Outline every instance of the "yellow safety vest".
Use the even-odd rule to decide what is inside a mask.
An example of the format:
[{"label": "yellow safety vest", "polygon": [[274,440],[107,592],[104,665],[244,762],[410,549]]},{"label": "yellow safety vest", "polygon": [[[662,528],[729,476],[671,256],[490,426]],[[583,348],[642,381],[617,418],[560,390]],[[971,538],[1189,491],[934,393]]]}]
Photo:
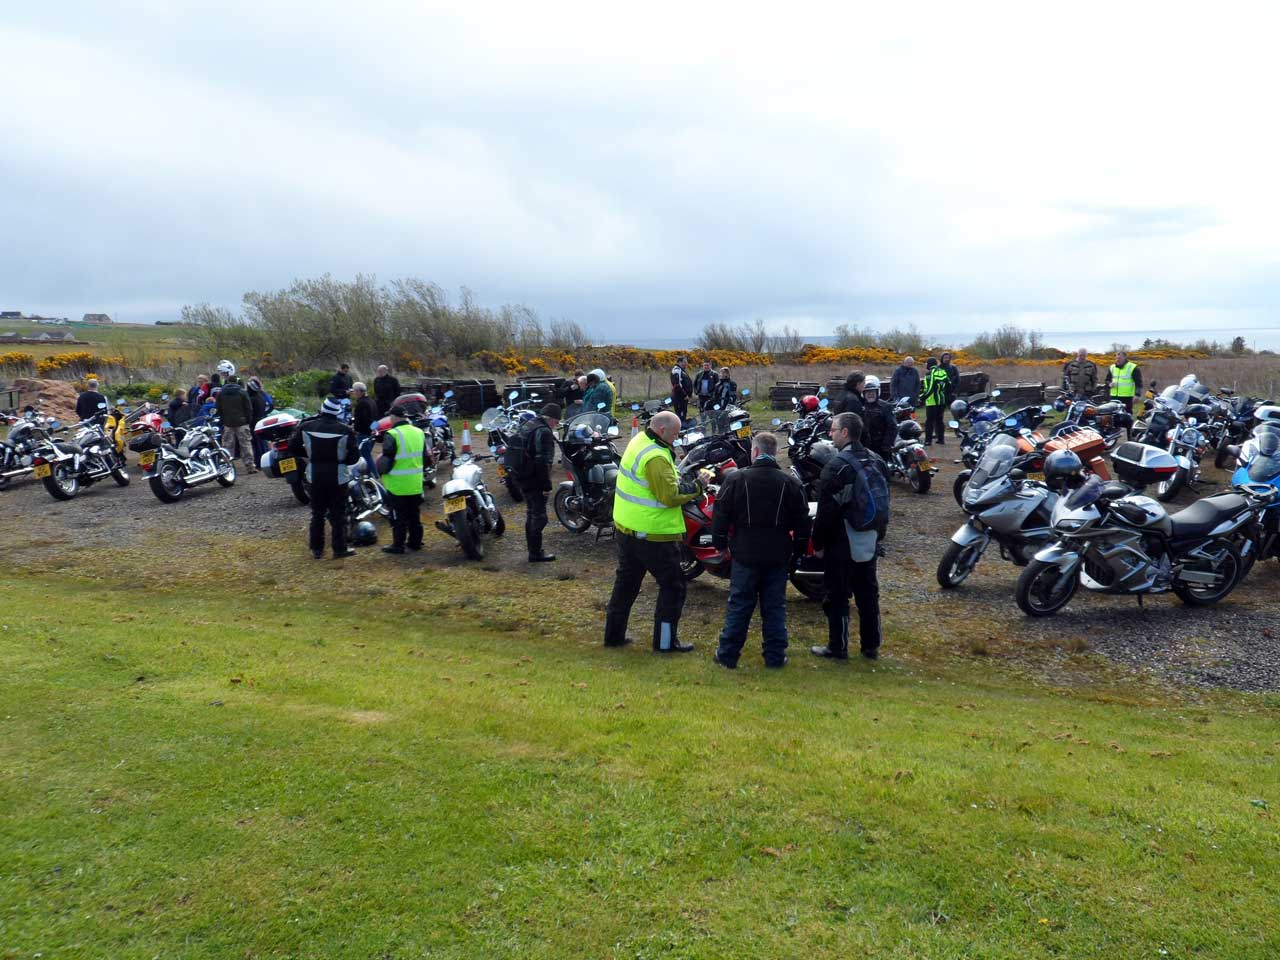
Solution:
[{"label": "yellow safety vest", "polygon": [[1122,369],[1113,364],[1110,368],[1112,378],[1111,397],[1133,397],[1135,393],[1135,386],[1133,374],[1137,365],[1132,361],[1128,361]]},{"label": "yellow safety vest", "polygon": [[653,534],[678,535],[685,531],[683,512],[680,506],[669,507],[654,499],[645,475],[646,463],[656,458],[666,458],[674,465],[674,458],[670,449],[656,442],[646,433],[642,432],[633,437],[622,456],[616,483],[613,517],[618,525],[640,535]]},{"label": "yellow safety vest", "polygon": [[388,431],[396,440],[396,455],[391,470],[380,479],[388,493],[398,496],[419,495],[424,491],[424,463],[425,435],[421,429],[405,422]]}]

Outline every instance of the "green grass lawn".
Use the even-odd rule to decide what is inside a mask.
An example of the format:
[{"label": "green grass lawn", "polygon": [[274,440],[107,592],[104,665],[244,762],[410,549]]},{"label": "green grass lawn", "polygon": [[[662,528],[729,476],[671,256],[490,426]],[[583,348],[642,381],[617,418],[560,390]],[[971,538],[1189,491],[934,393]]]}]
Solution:
[{"label": "green grass lawn", "polygon": [[[485,609],[485,574],[441,569],[374,592],[299,606],[239,585],[139,589],[46,574],[0,578],[0,770],[0,957],[1238,957],[1279,955],[1278,700],[1271,698],[1080,694],[984,671],[980,665],[818,664],[796,655],[787,671],[720,671],[705,658],[659,659],[644,650],[602,651],[587,630],[563,639],[553,615],[533,629]],[[458,617],[429,605],[435,588],[473,597]]]}]

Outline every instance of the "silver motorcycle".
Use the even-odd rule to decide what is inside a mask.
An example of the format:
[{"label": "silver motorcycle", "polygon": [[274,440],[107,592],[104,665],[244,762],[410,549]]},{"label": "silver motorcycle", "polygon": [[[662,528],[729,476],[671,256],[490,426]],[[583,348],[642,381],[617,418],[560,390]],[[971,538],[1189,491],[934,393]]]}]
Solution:
[{"label": "silver motorcycle", "polygon": [[1018,464],[1020,453],[1017,440],[1010,435],[1001,435],[989,442],[961,494],[961,505],[969,517],[954,534],[937,567],[937,581],[944,590],[958,587],[972,572],[992,542],[997,544],[1001,557],[1023,567],[1052,539],[1051,516],[1059,498],[1058,494],[1043,482],[1029,480]]},{"label": "silver motorcycle", "polygon": [[452,476],[442,489],[444,518],[436,522],[436,527],[456,540],[469,560],[482,560],[486,552],[485,537],[501,537],[505,531],[505,522],[495,500],[486,487],[481,468],[470,454],[455,459]]},{"label": "silver motorcycle", "polygon": [[75,425],[75,441],[55,441],[40,448],[33,458],[33,476],[42,481],[46,489],[55,500],[71,500],[84,488],[110,476],[118,486],[127,486],[131,480],[123,458],[105,428],[107,405],[101,402],[99,413]]},{"label": "silver motorcycle", "polygon": [[43,451],[51,450],[54,442],[54,433],[62,427],[59,421],[44,415],[35,406],[27,406],[21,414],[12,412],[0,415],[0,421],[6,422],[9,427],[7,436],[0,440],[0,489],[4,489],[11,482],[33,472],[36,458]]},{"label": "silver motorcycle", "polygon": [[222,487],[231,487],[235,482],[237,474],[234,460],[229,452],[218,441],[218,427],[211,422],[188,428],[178,444],[162,443],[158,449],[150,449],[140,454],[139,462],[148,478],[151,491],[160,500],[167,503],[178,502],[189,488],[215,481]]}]

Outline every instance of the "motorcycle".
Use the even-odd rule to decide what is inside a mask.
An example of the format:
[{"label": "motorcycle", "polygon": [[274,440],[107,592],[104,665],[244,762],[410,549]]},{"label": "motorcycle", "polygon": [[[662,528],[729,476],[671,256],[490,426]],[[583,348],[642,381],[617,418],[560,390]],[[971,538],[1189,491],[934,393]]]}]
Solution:
[{"label": "motorcycle", "polygon": [[41,479],[52,498],[63,501],[73,499],[82,489],[108,477],[112,478],[119,487],[128,486],[130,478],[123,456],[116,451],[114,439],[106,432],[106,403],[100,405],[99,413],[77,424],[75,441],[53,441],[35,453],[33,459],[33,477]]},{"label": "motorcycle", "polygon": [[62,427],[58,420],[42,415],[35,406],[27,406],[20,416],[12,411],[2,416],[9,427],[7,437],[0,441],[0,489],[4,489],[12,481],[33,472],[35,458],[40,451],[52,448],[54,434]]},{"label": "motorcycle", "polygon": [[973,571],[992,541],[997,544],[1002,558],[1024,567],[1051,538],[1050,520],[1059,495],[1045,483],[1028,479],[1026,471],[1027,461],[1037,455],[1023,453],[1015,437],[1005,434],[998,437],[989,444],[969,479],[960,504],[969,517],[954,534],[937,567],[936,575],[939,585],[946,590],[958,587]]},{"label": "motorcycle", "polygon": [[507,447],[516,436],[523,424],[538,415],[533,408],[541,396],[532,392],[526,400],[520,400],[520,390],[511,390],[507,398],[507,404],[489,408],[482,413],[478,431],[486,434],[491,455],[497,462],[497,472],[500,482],[506,489],[513,502],[520,503],[524,498],[519,486],[509,474],[505,461]]},{"label": "motorcycle", "polygon": [[505,531],[505,522],[498,506],[485,484],[481,468],[472,456],[465,454],[455,461],[451,479],[446,482],[442,490],[444,517],[435,524],[438,529],[454,538],[468,559],[479,560],[485,556],[485,537],[501,537]]},{"label": "motorcycle", "polygon": [[924,432],[915,417],[914,407],[910,398],[904,398],[894,405],[895,416],[898,421],[897,435],[886,461],[890,474],[890,478],[905,479],[913,491],[922,495],[929,491],[933,477],[939,470],[926,451],[920,438]]},{"label": "motorcycle", "polygon": [[1266,401],[1259,398],[1237,396],[1231,388],[1222,388],[1220,397],[1214,406],[1208,433],[1211,443],[1215,450],[1214,467],[1220,470],[1225,469],[1232,455],[1229,451],[1230,446],[1240,446],[1248,440],[1255,421],[1255,411],[1271,405]]},{"label": "motorcycle", "polygon": [[597,529],[597,539],[607,529],[611,530],[614,494],[621,457],[612,440],[619,436],[619,429],[606,413],[581,413],[563,424],[558,442],[569,479],[560,483],[555,491],[554,506],[556,516],[564,527],[574,533],[582,533],[594,525]]},{"label": "motorcycle", "polygon": [[161,441],[159,445],[139,454],[139,464],[147,475],[152,493],[162,502],[171,503],[179,501],[188,489],[213,481],[224,487],[231,487],[236,481],[236,469],[232,455],[218,443],[219,430],[215,423],[208,422],[189,427],[178,444]]},{"label": "motorcycle", "polygon": [[1053,615],[1070,601],[1080,585],[1098,592],[1136,595],[1141,603],[1144,594],[1171,591],[1186,605],[1203,606],[1219,602],[1235,588],[1244,571],[1242,556],[1232,540],[1254,525],[1277,491],[1250,490],[1207,497],[1170,516],[1158,501],[1140,494],[1141,489],[1175,474],[1180,465],[1167,451],[1128,441],[1113,453],[1113,463],[1120,482],[1091,477],[1056,503],[1050,520],[1054,542],[1037,553],[1018,579],[1014,599],[1026,615],[1037,617]]},{"label": "motorcycle", "polygon": [[376,515],[389,516],[390,509],[385,502],[385,489],[377,478],[373,475],[365,461],[361,459],[351,466],[345,515],[347,539],[350,544],[358,541],[357,528],[361,522],[368,520]]},{"label": "motorcycle", "polygon": [[[685,456],[704,447],[709,449],[699,455],[704,462],[720,462],[730,458],[739,468],[749,464],[752,431],[750,414],[742,407],[732,406],[722,410],[718,405],[699,414],[698,421],[680,434],[678,447],[683,450]],[[749,389],[742,391],[744,397],[750,393]]]},{"label": "motorcycle", "polygon": [[[1254,428],[1249,438],[1242,444],[1229,446],[1229,455],[1235,459],[1237,465],[1231,479],[1233,487],[1238,490],[1252,484],[1268,485],[1280,492],[1280,425],[1264,423]],[[1264,512],[1249,551],[1242,548],[1248,566],[1255,559],[1280,558],[1280,499],[1276,499]]]},{"label": "motorcycle", "polygon": [[259,467],[264,474],[273,478],[282,478],[287,481],[294,497],[299,503],[306,505],[310,503],[310,486],[305,476],[306,458],[292,455],[289,451],[290,439],[306,415],[304,411],[292,408],[284,408],[273,412],[256,423],[253,429],[255,437],[266,447],[259,461]]}]

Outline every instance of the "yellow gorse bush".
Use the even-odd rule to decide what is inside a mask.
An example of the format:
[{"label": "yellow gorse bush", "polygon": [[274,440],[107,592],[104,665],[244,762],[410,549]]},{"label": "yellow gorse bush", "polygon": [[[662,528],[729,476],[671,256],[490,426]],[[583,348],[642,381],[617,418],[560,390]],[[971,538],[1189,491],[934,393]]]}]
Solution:
[{"label": "yellow gorse bush", "polygon": [[42,377],[55,377],[61,374],[66,375],[83,376],[93,369],[115,367],[124,369],[130,366],[124,357],[116,356],[97,357],[86,350],[52,355],[41,359],[36,364],[37,374]]}]

